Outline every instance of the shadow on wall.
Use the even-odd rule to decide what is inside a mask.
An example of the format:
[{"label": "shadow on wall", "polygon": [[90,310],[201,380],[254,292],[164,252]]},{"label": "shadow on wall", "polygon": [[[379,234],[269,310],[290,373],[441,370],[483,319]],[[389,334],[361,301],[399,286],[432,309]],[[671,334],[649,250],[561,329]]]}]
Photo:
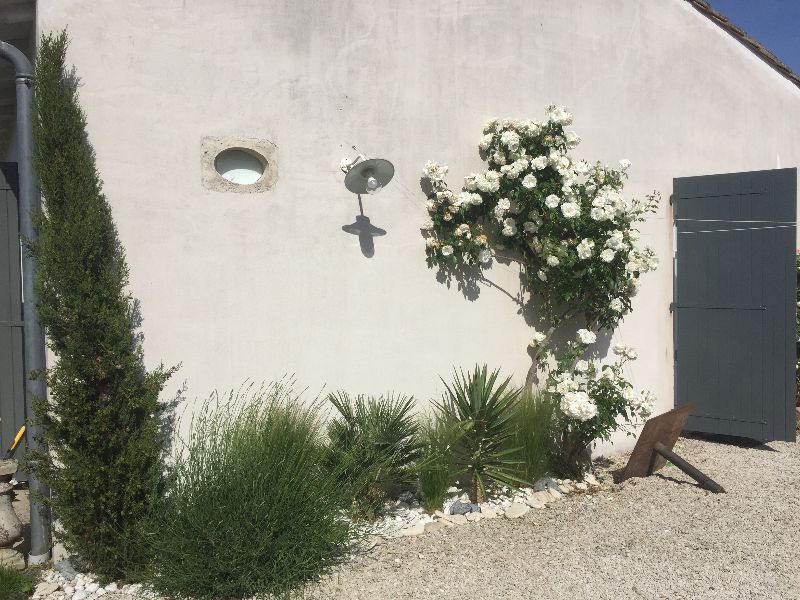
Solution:
[{"label": "shadow on wall", "polygon": [[[551,324],[541,310],[537,296],[525,293],[526,274],[520,265],[519,270],[519,287],[511,292],[490,279],[485,272],[492,268],[475,264],[458,264],[456,265],[437,265],[436,280],[451,289],[453,282],[466,300],[473,302],[479,298],[482,287],[493,288],[506,296],[514,303],[518,315],[522,316],[526,325],[542,332],[546,332],[551,328]],[[576,340],[578,330],[588,326],[581,315],[576,315],[561,322],[549,340],[549,347],[557,355],[562,355],[566,350],[569,343]],[[590,360],[599,360],[606,357],[609,352],[613,331],[602,329],[596,332],[597,340],[583,357]],[[528,347],[528,353],[532,361],[526,379],[526,387],[538,386],[543,383],[541,376],[542,371],[536,361],[536,349]],[[518,262],[513,254],[505,255],[494,254],[493,261],[506,266]],[[420,178],[420,188],[428,197],[432,191],[429,181],[425,178]],[[493,231],[495,238],[498,232]]]},{"label": "shadow on wall", "polygon": [[347,233],[358,236],[360,248],[363,255],[368,258],[373,257],[375,251],[373,238],[388,234],[385,230],[371,224],[369,217],[364,215],[362,202],[360,194],[358,197],[360,214],[356,216],[355,222],[348,224],[342,226],[342,230]]}]

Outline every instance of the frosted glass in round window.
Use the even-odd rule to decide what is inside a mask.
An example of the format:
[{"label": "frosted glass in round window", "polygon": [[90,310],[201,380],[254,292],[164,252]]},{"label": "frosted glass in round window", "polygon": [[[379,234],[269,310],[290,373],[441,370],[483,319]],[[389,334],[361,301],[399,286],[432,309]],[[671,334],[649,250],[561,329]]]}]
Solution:
[{"label": "frosted glass in round window", "polygon": [[225,179],[233,183],[241,185],[246,185],[253,184],[259,181],[263,174],[266,166],[266,161],[254,152],[241,149],[228,149],[219,153],[216,157],[214,163],[216,171]]}]

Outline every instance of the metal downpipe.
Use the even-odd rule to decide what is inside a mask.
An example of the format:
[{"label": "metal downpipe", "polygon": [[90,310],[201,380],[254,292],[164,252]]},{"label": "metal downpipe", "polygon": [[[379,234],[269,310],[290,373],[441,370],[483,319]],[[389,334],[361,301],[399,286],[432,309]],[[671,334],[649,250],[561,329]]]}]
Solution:
[{"label": "metal downpipe", "polygon": [[[37,237],[32,217],[42,209],[32,162],[33,145],[31,116],[33,73],[30,61],[18,48],[0,40],[0,57],[13,64],[15,71],[16,99],[16,117],[18,152],[20,234],[23,239],[34,241]],[[34,289],[37,267],[32,257],[23,250],[22,257],[24,343],[24,360],[26,371],[26,411],[29,421],[26,437],[28,448],[36,447],[39,428],[33,417],[32,400],[36,397],[46,398],[47,390],[46,383],[39,378],[31,379],[28,374],[32,371],[42,372],[46,367],[45,336],[37,315]],[[32,492],[30,502],[30,553],[28,559],[28,565],[42,564],[51,558],[52,539],[49,508],[38,504]],[[49,488],[31,475],[29,479],[29,489],[45,497],[49,497]]]}]

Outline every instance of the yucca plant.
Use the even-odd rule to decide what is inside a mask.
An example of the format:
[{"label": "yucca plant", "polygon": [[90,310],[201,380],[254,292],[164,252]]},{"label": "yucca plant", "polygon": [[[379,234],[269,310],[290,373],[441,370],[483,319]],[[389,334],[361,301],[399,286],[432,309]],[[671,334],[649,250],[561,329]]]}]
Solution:
[{"label": "yucca plant", "polygon": [[488,373],[487,366],[483,365],[466,374],[462,371],[455,371],[452,385],[442,379],[446,392],[441,402],[434,405],[444,420],[461,425],[463,429],[456,447],[455,461],[460,470],[469,474],[472,482],[472,500],[478,503],[485,501],[487,483],[491,482],[512,486],[524,481],[517,476],[519,461],[513,457],[519,448],[508,446],[514,434],[513,416],[521,391],[511,385],[511,377],[498,383],[499,369]]},{"label": "yucca plant", "polygon": [[338,413],[337,417],[330,421],[328,427],[330,465],[338,470],[350,485],[355,485],[357,491],[353,506],[356,517],[374,518],[380,510],[389,491],[396,486],[412,483],[414,478],[414,464],[421,456],[421,445],[418,437],[419,425],[413,416],[414,398],[401,395],[372,396],[358,395],[353,399],[346,392],[340,391],[329,395],[328,399]]}]

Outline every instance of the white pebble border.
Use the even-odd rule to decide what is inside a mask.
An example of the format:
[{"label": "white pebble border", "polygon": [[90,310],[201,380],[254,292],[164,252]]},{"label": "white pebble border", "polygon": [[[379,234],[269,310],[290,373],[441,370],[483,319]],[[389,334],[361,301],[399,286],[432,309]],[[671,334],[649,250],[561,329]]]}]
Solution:
[{"label": "white pebble border", "polygon": [[441,510],[437,510],[433,515],[428,514],[418,503],[395,502],[387,505],[386,515],[367,531],[373,536],[369,548],[379,544],[381,539],[390,539],[399,537],[412,536],[438,531],[444,528],[489,519],[501,517],[512,519],[521,517],[531,509],[544,509],[547,505],[560,499],[569,494],[582,493],[590,493],[601,486],[601,482],[591,474],[587,474],[582,482],[567,480],[546,478],[538,481],[533,488],[526,487],[513,490],[509,496],[509,488],[502,488],[500,492],[491,495],[487,501],[480,505],[481,511],[462,515],[452,515],[450,509],[455,502],[470,503],[468,495],[458,488],[452,486],[448,491],[448,497]]},{"label": "white pebble border", "polygon": [[[501,517],[512,519],[519,518],[532,509],[542,509],[569,494],[582,493],[590,494],[601,487],[601,482],[591,474],[587,474],[583,482],[546,478],[538,481],[533,488],[522,488],[511,491],[503,487],[499,493],[491,494],[487,502],[480,505],[481,511],[458,515],[450,514],[451,507],[457,501],[469,503],[469,497],[462,489],[451,487],[442,508],[430,516],[416,501],[387,503],[385,516],[368,527],[369,542],[363,550],[370,550],[387,539],[431,533],[450,527]],[[154,591],[140,584],[129,584],[113,583],[101,586],[92,574],[78,573],[71,577],[55,568],[43,571],[33,595],[34,600],[97,600],[105,596],[118,594],[154,600],[161,598]]]}]

